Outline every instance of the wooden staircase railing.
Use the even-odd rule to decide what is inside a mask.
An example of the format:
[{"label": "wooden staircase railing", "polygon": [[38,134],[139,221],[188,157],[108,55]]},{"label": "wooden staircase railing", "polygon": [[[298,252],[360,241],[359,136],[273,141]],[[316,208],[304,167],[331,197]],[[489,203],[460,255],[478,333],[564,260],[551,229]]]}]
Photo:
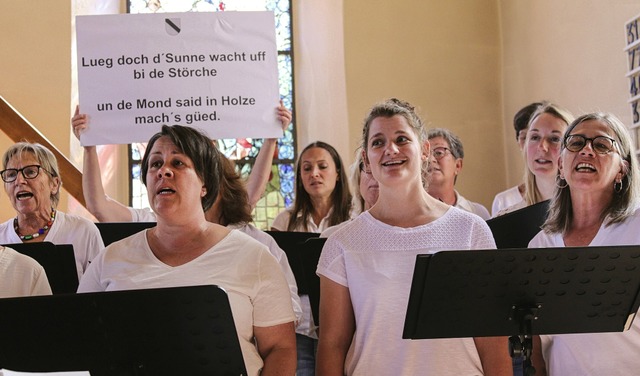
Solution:
[{"label": "wooden staircase railing", "polygon": [[82,189],[82,173],[72,164],[68,158],[64,155],[43,135],[0,95],[0,129],[10,138],[15,142],[26,140],[39,143],[51,150],[57,159],[63,184],[63,188],[79,202],[86,207]]}]

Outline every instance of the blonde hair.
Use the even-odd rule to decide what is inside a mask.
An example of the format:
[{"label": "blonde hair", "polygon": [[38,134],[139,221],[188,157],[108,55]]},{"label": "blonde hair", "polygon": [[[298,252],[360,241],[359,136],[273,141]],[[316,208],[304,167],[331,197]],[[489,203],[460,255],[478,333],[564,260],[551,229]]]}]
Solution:
[{"label": "blonde hair", "polygon": [[[548,114],[563,121],[568,125],[574,120],[574,116],[567,110],[557,105],[547,101],[543,101],[530,118],[527,129],[530,129],[533,122],[542,114]],[[524,197],[527,206],[535,204],[544,200],[537,186],[536,177],[527,166],[524,173],[524,184],[525,188]],[[528,160],[527,148],[523,148],[524,161]],[[525,144],[528,143],[528,135]]]},{"label": "blonde hair", "polygon": [[[423,121],[416,112],[414,106],[407,102],[396,98],[391,98],[381,103],[374,105],[365,119],[363,128],[362,141],[362,148],[366,154],[368,147],[368,142],[370,126],[374,119],[379,117],[390,118],[397,115],[405,118],[410,127],[416,135],[421,145],[424,145],[427,140],[427,135]],[[423,185],[426,189],[428,185],[428,169],[429,157],[421,165],[421,177]]]}]

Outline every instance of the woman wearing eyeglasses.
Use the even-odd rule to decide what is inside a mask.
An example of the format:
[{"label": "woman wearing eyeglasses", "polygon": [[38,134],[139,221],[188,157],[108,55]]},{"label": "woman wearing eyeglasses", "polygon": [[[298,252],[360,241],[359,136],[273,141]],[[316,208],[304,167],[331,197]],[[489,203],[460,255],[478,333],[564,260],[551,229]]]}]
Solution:
[{"label": "woman wearing eyeglasses", "polygon": [[458,175],[463,167],[464,150],[461,140],[449,130],[441,128],[435,128],[428,131],[428,138],[431,148],[431,154],[429,159],[427,192],[433,197],[447,204],[467,211],[475,214],[486,220],[491,217],[487,209],[479,203],[471,202],[459,194],[454,188]]},{"label": "woman wearing eyeglasses", "polygon": [[78,277],[81,277],[91,261],[104,246],[99,230],[91,221],[74,215],[66,214],[57,210],[62,182],[60,176],[57,161],[52,152],[42,145],[35,143],[20,142],[8,148],[3,157],[3,169],[0,173],[7,194],[17,216],[0,225],[0,244],[41,242],[46,241],[56,244],[73,244]]},{"label": "woman wearing eyeglasses", "polygon": [[[551,247],[626,245],[640,244],[640,213],[638,209],[640,194],[638,162],[632,147],[632,141],[625,126],[614,115],[603,113],[594,113],[580,116],[570,125],[565,134],[559,164],[558,184],[551,201],[549,214],[542,231],[528,244],[530,248]],[[550,375],[636,375],[640,366],[640,321],[636,318],[630,330],[620,333],[580,334],[541,336],[544,358]]]}]

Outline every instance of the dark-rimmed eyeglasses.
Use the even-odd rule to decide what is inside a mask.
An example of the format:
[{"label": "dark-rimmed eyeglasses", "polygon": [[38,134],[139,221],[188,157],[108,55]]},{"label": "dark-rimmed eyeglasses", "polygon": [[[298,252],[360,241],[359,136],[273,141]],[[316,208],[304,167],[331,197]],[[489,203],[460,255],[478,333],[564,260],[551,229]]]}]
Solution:
[{"label": "dark-rimmed eyeglasses", "polygon": [[576,134],[574,135],[570,135],[565,138],[564,145],[566,149],[572,152],[580,152],[590,141],[592,150],[599,154],[606,154],[610,153],[615,150],[615,143],[616,141],[612,138],[605,136],[599,136],[592,138],[588,138],[582,135]]},{"label": "dark-rimmed eyeglasses", "polygon": [[453,154],[449,148],[443,147],[438,147],[431,150],[431,155],[437,160],[439,160],[446,156],[447,152]]},{"label": "dark-rimmed eyeglasses", "polygon": [[0,171],[0,176],[5,183],[9,183],[14,181],[18,178],[18,173],[22,173],[23,177],[26,179],[32,179],[36,178],[39,174],[40,169],[52,174],[39,165],[29,165],[19,169],[7,169]]}]

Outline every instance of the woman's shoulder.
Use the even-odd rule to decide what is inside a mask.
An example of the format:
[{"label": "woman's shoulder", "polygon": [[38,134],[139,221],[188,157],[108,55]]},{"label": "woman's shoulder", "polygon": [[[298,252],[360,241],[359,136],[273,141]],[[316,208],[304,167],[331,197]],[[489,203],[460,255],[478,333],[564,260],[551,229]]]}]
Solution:
[{"label": "woman's shoulder", "polygon": [[486,223],[485,220],[478,215],[470,211],[454,206],[450,206],[448,210],[439,218],[436,220],[436,224],[439,221],[445,222],[447,221],[468,223],[472,222],[479,223]]},{"label": "woman's shoulder", "polygon": [[278,213],[274,219],[271,225],[272,228],[276,230],[282,231],[286,231],[286,230],[288,226],[291,214],[292,213],[291,208],[287,208]]},{"label": "woman's shoulder", "polygon": [[636,221],[640,221],[640,206],[637,206],[630,217],[632,220]]},{"label": "woman's shoulder", "polygon": [[247,232],[243,231],[243,229],[230,229],[228,234],[216,245],[227,247],[237,247],[238,245],[242,245],[238,248],[247,249],[260,249],[268,247],[263,243]]},{"label": "woman's shoulder", "polygon": [[8,229],[13,229],[13,227],[14,217],[4,222],[0,223],[0,234]]},{"label": "woman's shoulder", "polygon": [[521,201],[523,198],[519,188],[521,186],[515,186],[510,188],[495,195],[492,205],[492,216],[497,216],[500,211]]},{"label": "woman's shoulder", "polygon": [[564,246],[561,234],[557,233],[548,233],[542,230],[541,230],[531,239],[528,245],[528,248],[542,248],[559,247]]},{"label": "woman's shoulder", "polygon": [[392,235],[395,231],[396,227],[387,224],[377,219],[366,211],[349,221],[343,222],[338,225],[330,227],[319,236],[323,237],[327,237],[327,243],[334,244],[361,244],[378,236],[386,237]]},{"label": "woman's shoulder", "polygon": [[141,231],[136,233],[114,242],[105,247],[105,249],[109,249],[113,252],[123,249],[125,250],[133,248],[140,248],[140,246],[147,244],[146,235],[147,229]]},{"label": "woman's shoulder", "polygon": [[269,246],[257,239],[238,229],[233,229],[227,235],[215,245],[211,249],[210,255],[214,257],[216,253],[219,255],[225,255],[245,266],[249,267],[254,266],[258,267],[265,259],[267,255],[266,259],[276,259],[270,250]]},{"label": "woman's shoulder", "polygon": [[66,213],[61,211],[56,211],[56,220],[60,221],[62,226],[65,227],[65,230],[69,229],[73,229],[76,231],[81,230],[98,233],[99,235],[99,231],[95,223],[88,219],[75,214]]},{"label": "woman's shoulder", "polygon": [[31,257],[22,254],[12,248],[4,246],[0,246],[0,265],[9,269],[16,270],[20,269],[37,270],[44,270],[40,263]]},{"label": "woman's shoulder", "polygon": [[518,202],[505,208],[500,210],[495,216],[496,217],[504,215],[524,208],[527,206],[525,200],[521,198],[522,199]]},{"label": "woman's shoulder", "polygon": [[249,223],[245,223],[241,225],[229,225],[226,227],[232,230],[236,230],[254,239],[270,248],[274,245],[277,245],[275,239],[265,231],[261,230],[253,225]]},{"label": "woman's shoulder", "polygon": [[138,208],[128,207],[132,217],[132,222],[156,222],[157,218],[154,212],[149,208]]}]

